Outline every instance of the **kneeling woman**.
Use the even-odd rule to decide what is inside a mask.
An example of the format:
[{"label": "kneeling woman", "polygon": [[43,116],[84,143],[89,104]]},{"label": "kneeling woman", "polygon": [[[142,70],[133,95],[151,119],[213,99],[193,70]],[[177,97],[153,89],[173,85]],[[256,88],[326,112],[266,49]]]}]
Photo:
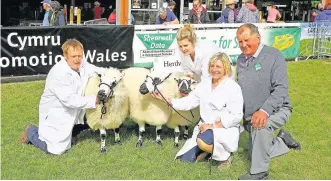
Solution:
[{"label": "kneeling woman", "polygon": [[194,129],[192,138],[187,141],[181,150],[177,153],[176,158],[186,161],[194,162],[210,153],[213,160],[220,161],[220,167],[222,167],[229,163],[228,161],[232,160],[231,153],[236,151],[238,147],[240,122],[243,116],[243,100],[241,88],[234,80],[230,78],[232,73],[230,61],[228,57],[225,53],[218,53],[210,58],[208,66],[209,77],[205,79],[187,96],[180,99],[168,99],[169,103],[176,109],[181,110],[190,110],[200,105],[200,110],[201,120]]}]

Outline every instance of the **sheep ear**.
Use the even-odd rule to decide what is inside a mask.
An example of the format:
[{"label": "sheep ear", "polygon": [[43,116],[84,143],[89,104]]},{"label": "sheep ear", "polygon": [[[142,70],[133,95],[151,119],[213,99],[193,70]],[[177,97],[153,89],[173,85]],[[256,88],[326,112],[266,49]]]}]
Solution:
[{"label": "sheep ear", "polygon": [[196,84],[197,82],[198,81],[192,80],[192,84]]},{"label": "sheep ear", "polygon": [[174,79],[178,84],[180,79],[174,78]]}]

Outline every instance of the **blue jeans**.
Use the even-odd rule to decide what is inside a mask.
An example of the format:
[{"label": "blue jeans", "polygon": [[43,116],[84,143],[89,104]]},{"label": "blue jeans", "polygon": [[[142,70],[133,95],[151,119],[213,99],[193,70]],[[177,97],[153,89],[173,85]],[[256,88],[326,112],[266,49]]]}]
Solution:
[{"label": "blue jeans", "polygon": [[43,151],[47,153],[48,153],[47,149],[47,145],[46,142],[40,140],[39,138],[38,127],[37,127],[33,125],[32,125],[28,128],[27,133],[28,142],[32,144],[38,148],[39,148]]},{"label": "blue jeans", "polygon": [[[195,162],[198,155],[199,155],[205,151],[201,150],[198,146],[195,146],[187,152],[180,156],[179,158],[181,161],[188,162]],[[198,138],[199,138],[204,142],[209,145],[212,145],[214,141],[213,132],[210,128],[209,130],[207,130],[201,134],[200,132],[197,137]]]}]

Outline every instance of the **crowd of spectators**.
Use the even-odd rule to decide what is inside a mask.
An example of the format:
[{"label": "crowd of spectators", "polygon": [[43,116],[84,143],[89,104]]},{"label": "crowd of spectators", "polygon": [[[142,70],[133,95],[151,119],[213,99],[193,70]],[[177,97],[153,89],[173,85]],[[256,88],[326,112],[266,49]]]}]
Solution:
[{"label": "crowd of spectators", "polygon": [[[260,21],[263,17],[267,23],[275,23],[283,18],[276,4],[271,4],[271,7],[264,11],[267,13],[262,17],[259,13],[259,9],[254,4],[254,0],[243,0],[241,5],[235,0],[226,0],[225,3],[226,6],[222,13],[218,14],[216,18],[216,23],[255,23],[264,22],[264,20]],[[55,26],[67,24],[67,19],[69,10],[63,8],[59,2],[55,0],[44,0],[41,2],[43,5],[44,13],[38,12],[36,18],[43,19],[42,26]],[[78,6],[81,11],[81,21],[93,20],[97,19],[106,18],[109,24],[116,24],[116,9],[112,5],[108,6],[102,4],[98,1],[94,1],[94,8],[89,8]],[[155,24],[180,24],[177,3],[173,0],[168,0],[168,7],[163,7],[159,9],[156,19],[150,16],[146,18],[154,19]],[[214,21],[209,18],[212,16],[202,4],[202,0],[193,0],[193,7],[189,12],[185,23],[196,24],[207,24],[214,23]],[[313,8],[310,14],[310,21],[331,21],[331,3],[326,4],[324,7],[322,3],[318,3],[315,9]],[[29,14],[24,13],[28,8],[19,8],[23,18],[19,19],[29,19]],[[131,14],[129,21],[130,24],[135,24],[135,17]],[[151,22],[153,25],[153,20]]]}]

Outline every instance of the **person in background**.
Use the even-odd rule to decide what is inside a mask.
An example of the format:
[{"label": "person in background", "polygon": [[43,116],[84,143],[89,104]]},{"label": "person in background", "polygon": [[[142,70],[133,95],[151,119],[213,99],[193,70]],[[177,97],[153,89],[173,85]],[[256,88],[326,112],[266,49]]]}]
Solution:
[{"label": "person in background", "polygon": [[176,2],[174,0],[170,0],[168,4],[168,8],[176,15],[177,18],[178,16],[176,9]]},{"label": "person in background", "polygon": [[210,23],[210,19],[207,10],[202,5],[202,1],[200,0],[193,0],[193,7],[189,14],[188,19],[189,23],[194,24],[206,24]]},{"label": "person in background", "polygon": [[103,18],[101,17],[104,12],[104,8],[99,6],[101,5],[100,2],[96,1],[94,3],[95,6],[92,11],[93,11],[94,15],[94,19],[99,19]]},{"label": "person in background", "polygon": [[107,8],[106,8],[102,16],[107,19],[108,19],[110,15],[113,11],[112,5],[111,5]]},{"label": "person in background", "polygon": [[328,9],[324,10],[321,12],[320,13],[315,19],[316,22],[322,21],[326,21],[331,22],[331,9]]},{"label": "person in background", "polygon": [[270,9],[269,7],[267,21],[269,23],[275,23],[276,19],[280,19],[281,17],[281,16],[280,12],[276,9],[277,7],[274,3]]},{"label": "person in background", "polygon": [[235,0],[227,0],[226,3],[226,7],[222,12],[221,16],[220,17],[216,22],[219,23],[235,23],[236,19],[235,12],[234,13],[235,5]]},{"label": "person in background", "polygon": [[[298,150],[301,148],[299,143],[293,139],[291,134],[280,128],[288,122],[292,111],[288,90],[288,80],[286,62],[284,57],[278,49],[262,44],[260,35],[257,27],[252,24],[244,24],[239,27],[236,34],[240,48],[243,53],[239,55],[237,62],[237,72],[238,82],[242,91],[244,102],[244,109],[243,123],[245,130],[249,133],[248,142],[248,151],[251,162],[249,173],[241,176],[238,180],[264,180],[268,178],[268,171],[271,158],[279,156],[288,152],[290,148]],[[279,129],[281,129],[275,138],[274,132]]]},{"label": "person in background", "polygon": [[323,7],[322,3],[318,3],[315,10],[314,8],[313,10],[311,20],[313,22],[314,22],[316,17],[323,11]]},{"label": "person in background", "polygon": [[176,2],[174,0],[170,0],[168,4],[168,7],[173,13],[176,7]]},{"label": "person in background", "polygon": [[84,49],[82,44],[78,41],[74,39],[68,39],[62,46],[64,59],[63,59],[52,67],[47,76],[44,90],[39,103],[39,127],[28,124],[20,136],[20,144],[32,144],[43,151],[47,153],[58,155],[62,154],[71,148],[72,142],[72,134],[73,128],[76,123],[83,122],[83,118],[85,114],[85,109],[94,109],[100,101],[105,99],[101,96],[84,96],[84,91],[90,77],[96,74],[100,74],[104,73],[106,69],[97,67],[87,62],[83,57],[83,53]]},{"label": "person in background", "polygon": [[244,4],[240,10],[238,15],[237,18],[236,22],[239,23],[258,23],[259,21],[258,11],[255,5],[254,5],[252,0],[244,0],[245,3]]},{"label": "person in background", "polygon": [[45,11],[44,17],[43,20],[42,26],[49,26],[49,12],[51,11],[51,7],[50,4],[51,0],[43,0],[41,3],[43,4],[43,8]]},{"label": "person in background", "polygon": [[132,13],[130,15],[130,23],[131,25],[135,25],[135,19]]},{"label": "person in background", "polygon": [[159,11],[158,15],[156,19],[156,24],[179,24],[179,22],[177,18],[173,12],[168,8],[160,8]]},{"label": "person in background", "polygon": [[110,14],[108,19],[108,23],[112,24],[116,24],[116,10],[115,8],[111,14]]},{"label": "person in background", "polygon": [[64,14],[63,8],[58,1],[52,1],[50,2],[51,10],[52,10],[49,15],[49,26],[64,26],[66,23],[65,19]]},{"label": "person in background", "polygon": [[325,9],[330,10],[331,10],[331,3],[328,3]]}]

